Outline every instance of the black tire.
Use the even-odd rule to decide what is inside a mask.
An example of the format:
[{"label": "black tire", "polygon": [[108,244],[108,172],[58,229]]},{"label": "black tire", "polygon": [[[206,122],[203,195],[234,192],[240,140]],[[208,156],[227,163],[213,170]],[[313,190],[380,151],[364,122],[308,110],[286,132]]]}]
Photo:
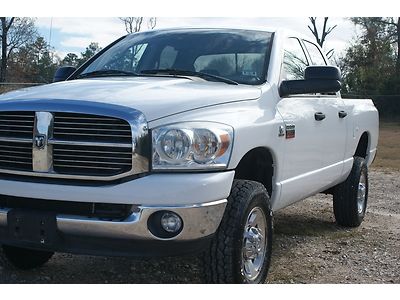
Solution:
[{"label": "black tire", "polygon": [[[224,215],[218,230],[214,237],[210,247],[205,252],[203,256],[203,265],[205,280],[208,283],[264,283],[266,279],[271,259],[273,231],[273,218],[268,194],[263,185],[257,182],[245,180],[235,180],[233,184]],[[245,227],[251,211],[258,210],[265,221],[266,229],[264,235],[266,244],[262,243],[264,245],[264,258],[263,262],[258,269],[259,271],[256,278],[249,280],[245,275],[242,266]]]},{"label": "black tire", "polygon": [[[361,157],[354,157],[353,167],[346,181],[338,185],[335,189],[333,196],[333,205],[335,218],[338,225],[346,227],[358,227],[362,222],[366,212],[368,196],[368,171],[365,159]],[[358,197],[360,180],[362,177],[365,182],[365,195],[363,203],[359,205]]]},{"label": "black tire", "polygon": [[50,260],[54,253],[55,252],[44,251],[38,250],[34,250],[12,246],[7,245],[3,245],[2,248],[4,257],[5,257],[8,263],[15,267],[19,269],[26,270],[32,269],[40,267]]}]

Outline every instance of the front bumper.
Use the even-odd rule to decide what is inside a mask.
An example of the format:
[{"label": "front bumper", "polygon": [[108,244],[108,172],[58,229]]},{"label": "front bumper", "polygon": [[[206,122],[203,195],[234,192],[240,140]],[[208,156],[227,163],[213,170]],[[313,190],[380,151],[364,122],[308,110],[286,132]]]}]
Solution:
[{"label": "front bumper", "polygon": [[29,181],[23,181],[0,179],[0,194],[17,197],[22,197],[35,199],[83,202],[110,203],[121,204],[132,204],[144,206],[186,206],[194,204],[213,202],[221,199],[225,199],[229,196],[235,173],[234,171],[226,171],[224,172],[202,173],[183,173],[153,174],[140,178],[117,184],[99,185],[95,186],[85,185],[63,184],[48,183]]},{"label": "front bumper", "polygon": [[[61,252],[115,255],[171,255],[167,250],[172,246],[174,254],[183,254],[197,248],[199,243],[210,238],[216,231],[221,221],[234,177],[234,170],[225,172],[184,174],[154,174],[119,184],[99,186],[93,186],[57,184],[0,179],[0,194],[12,197],[23,197],[33,201],[37,199],[63,201],[71,203],[80,202],[135,205],[136,209],[127,217],[122,220],[105,220],[74,215],[57,214],[56,219],[57,231],[59,238],[56,245],[41,245],[37,243],[18,240],[10,236],[7,215],[9,208],[0,206],[0,243],[18,245],[30,248],[48,249]],[[160,209],[175,212],[183,219],[183,229],[175,238],[161,239],[153,235],[148,228],[147,223],[149,216]]]},{"label": "front bumper", "polygon": [[[226,205],[227,199],[194,205],[178,206],[148,207],[141,206],[127,218],[121,221],[108,221],[78,216],[62,215],[56,215],[56,223],[58,235],[57,242],[49,244],[45,242],[17,239],[10,230],[7,216],[10,209],[0,209],[0,243],[30,248],[66,252],[91,254],[147,256],[172,255],[190,253],[200,250],[215,232],[220,224]],[[167,210],[177,213],[182,218],[183,224],[183,229],[177,236],[167,239],[158,238],[151,233],[147,225],[149,217],[156,211]]]}]

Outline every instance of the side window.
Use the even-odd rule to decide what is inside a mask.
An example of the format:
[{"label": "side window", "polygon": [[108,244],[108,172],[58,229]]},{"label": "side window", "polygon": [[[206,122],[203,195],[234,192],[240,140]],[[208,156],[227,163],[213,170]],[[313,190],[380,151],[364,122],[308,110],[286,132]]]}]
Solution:
[{"label": "side window", "polygon": [[321,52],[318,47],[314,44],[305,40],[303,40],[305,47],[309,53],[312,65],[326,65],[326,62]]},{"label": "side window", "polygon": [[304,73],[305,69],[309,64],[307,58],[303,49],[298,39],[296,38],[288,38],[285,45],[281,79],[284,80],[295,80],[304,79]]}]

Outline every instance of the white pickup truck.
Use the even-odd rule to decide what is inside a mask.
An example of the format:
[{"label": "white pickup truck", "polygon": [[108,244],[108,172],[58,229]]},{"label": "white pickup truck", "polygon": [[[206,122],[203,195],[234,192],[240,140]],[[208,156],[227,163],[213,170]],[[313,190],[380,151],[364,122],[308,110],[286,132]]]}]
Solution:
[{"label": "white pickup truck", "polygon": [[281,30],[209,29],[164,29],[124,36],[107,47],[79,68],[65,67],[59,69],[52,84],[7,93],[0,96],[0,239],[5,257],[15,266],[25,269],[42,266],[56,251],[87,254],[148,256],[202,253],[206,281],[214,283],[259,283],[265,281],[270,263],[273,231],[273,212],[320,192],[332,194],[335,219],[340,226],[354,227],[361,224],[366,210],[368,194],[368,168],[376,155],[378,135],[378,113],[371,100],[341,99],[341,77],[337,68],[329,66],[319,47],[307,38]]}]

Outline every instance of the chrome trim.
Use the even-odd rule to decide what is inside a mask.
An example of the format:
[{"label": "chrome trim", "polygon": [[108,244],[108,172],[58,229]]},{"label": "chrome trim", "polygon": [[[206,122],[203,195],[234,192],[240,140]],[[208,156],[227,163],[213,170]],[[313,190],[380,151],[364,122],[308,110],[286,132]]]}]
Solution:
[{"label": "chrome trim", "polygon": [[[123,221],[104,221],[99,219],[65,215],[57,215],[57,221],[58,229],[65,234],[69,234],[85,236],[107,237],[125,239],[154,240],[178,240],[180,241],[198,239],[215,233],[222,219],[227,202],[227,199],[206,203],[183,206],[140,206],[138,211],[131,214],[128,218]],[[148,219],[155,211],[166,210],[175,212],[183,219],[183,227],[182,232],[173,238],[163,239],[156,237],[148,230],[147,223]]]},{"label": "chrome trim", "polygon": [[117,143],[104,143],[98,142],[72,141],[68,141],[53,139],[49,139],[48,143],[51,145],[62,145],[81,146],[91,146],[108,147],[127,148],[131,148],[132,146],[131,144]]},{"label": "chrome trim", "polygon": [[20,138],[1,137],[0,136],[0,141],[9,142],[26,143],[32,143],[32,139]]},{"label": "chrome trim", "polygon": [[34,128],[33,137],[32,160],[33,172],[44,172],[48,173],[53,171],[53,164],[52,145],[48,145],[48,139],[51,138],[53,131],[54,115],[48,112],[35,112]]},{"label": "chrome trim", "polygon": [[[49,136],[48,145],[53,145],[57,144],[64,145],[97,146],[106,146],[124,148],[128,148],[132,147],[132,169],[127,172],[111,176],[92,176],[80,175],[58,174],[54,172],[45,173],[39,172],[19,171],[4,169],[0,169],[0,173],[38,177],[44,177],[66,179],[91,180],[100,181],[110,181],[129,176],[145,173],[149,171],[149,145],[150,141],[147,141],[149,137],[147,121],[143,113],[137,110],[128,107],[105,103],[76,100],[52,99],[42,100],[44,99],[32,99],[28,100],[3,100],[0,104],[0,111],[27,111],[42,112],[46,114],[59,112],[66,113],[74,113],[96,115],[107,117],[119,118],[128,122],[131,128],[132,138],[132,144],[126,144],[79,142],[72,142],[61,140],[56,140]],[[30,139],[6,138],[0,138],[1,141],[28,143],[33,143],[34,141]]]},{"label": "chrome trim", "polygon": [[263,211],[260,207],[254,207],[248,215],[246,223],[243,229],[241,267],[241,272],[249,282],[254,281],[259,275],[262,270],[262,267],[264,263],[267,245],[267,224],[265,215]]}]

